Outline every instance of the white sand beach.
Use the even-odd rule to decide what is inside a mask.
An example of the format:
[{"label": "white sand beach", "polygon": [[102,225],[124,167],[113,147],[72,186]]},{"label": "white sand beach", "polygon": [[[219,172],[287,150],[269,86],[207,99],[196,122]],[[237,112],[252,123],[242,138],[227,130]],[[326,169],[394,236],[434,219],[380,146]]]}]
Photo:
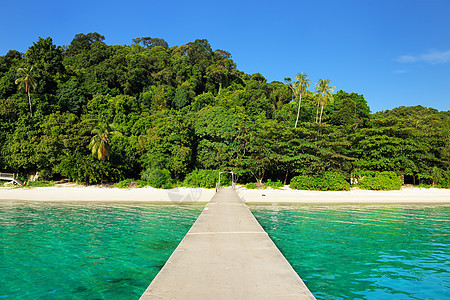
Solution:
[{"label": "white sand beach", "polygon": [[91,186],[87,187],[83,186],[56,186],[54,187],[16,188],[0,188],[0,201],[5,200],[40,201],[63,202],[76,202],[80,201],[91,202],[146,202],[184,204],[209,202],[216,190],[210,189],[182,188],[169,189],[143,188],[120,189],[115,188]]},{"label": "white sand beach", "polygon": [[312,191],[285,189],[281,190],[270,189],[262,190],[257,190],[237,189],[239,196],[247,203],[280,203],[293,204],[297,203],[322,204],[337,204],[350,203],[355,204],[359,203],[376,204],[403,204],[415,203],[420,204],[434,204],[438,203],[443,204],[450,203],[450,189],[401,188],[403,190],[391,191],[374,191],[354,189],[350,191]]},{"label": "white sand beach", "polygon": [[[0,187],[0,200],[42,201],[63,202],[79,201],[94,202],[146,202],[179,204],[206,203],[213,197],[216,189],[188,188],[163,189],[147,188],[139,188],[123,189],[93,186],[62,185],[53,187],[17,188]],[[450,204],[450,189],[403,188],[399,191],[372,191],[362,190],[340,191],[314,191],[292,190],[286,187],[282,189],[249,190],[238,186],[237,191],[239,197],[247,203],[282,203],[291,204],[300,203],[319,204],[364,203],[381,204],[394,203]]]}]

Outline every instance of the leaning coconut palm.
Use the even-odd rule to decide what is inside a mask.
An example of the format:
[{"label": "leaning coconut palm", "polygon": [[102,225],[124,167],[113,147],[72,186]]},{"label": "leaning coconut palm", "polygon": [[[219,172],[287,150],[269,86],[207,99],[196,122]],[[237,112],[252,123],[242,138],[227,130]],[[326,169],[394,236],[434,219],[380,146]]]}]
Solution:
[{"label": "leaning coconut palm", "polygon": [[17,71],[17,75],[20,77],[15,80],[15,84],[19,84],[19,88],[24,88],[26,93],[28,94],[28,96],[30,111],[31,116],[33,116],[31,100],[30,94],[33,89],[35,89],[37,84],[34,77],[33,71],[33,67],[28,68],[24,67],[26,68],[18,68]]},{"label": "leaning coconut palm", "polygon": [[297,126],[300,112],[302,95],[305,94],[306,91],[309,87],[311,82],[310,81],[307,75],[303,73],[299,73],[299,74],[295,76],[296,81],[292,83],[293,84],[288,83],[289,86],[292,90],[294,94],[294,99],[298,98],[299,100],[298,110],[295,124],[294,128],[298,127]]},{"label": "leaning coconut palm", "polygon": [[[324,106],[326,107],[328,101],[332,103],[334,99],[332,93],[333,92],[335,87],[334,86],[330,86],[331,81],[328,79],[319,79],[319,82],[316,83],[316,91],[318,94],[318,104],[316,112],[316,123],[318,122],[320,125],[322,118],[323,110]],[[318,110],[319,106],[321,107],[320,116],[319,118],[318,116]]]},{"label": "leaning coconut palm", "polygon": [[109,159],[110,149],[109,143],[112,136],[117,135],[122,135],[121,133],[113,129],[112,125],[100,124],[93,128],[91,132],[95,136],[92,136],[89,146],[93,156],[97,156],[98,160],[104,161]]}]

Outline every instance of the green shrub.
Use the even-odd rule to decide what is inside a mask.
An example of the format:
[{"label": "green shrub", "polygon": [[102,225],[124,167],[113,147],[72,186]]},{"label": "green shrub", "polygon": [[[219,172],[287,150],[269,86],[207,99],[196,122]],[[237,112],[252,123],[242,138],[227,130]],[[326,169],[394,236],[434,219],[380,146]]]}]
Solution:
[{"label": "green shrub", "polygon": [[153,186],[148,182],[143,180],[137,180],[127,179],[114,184],[114,187],[119,188],[127,188],[131,185],[129,184],[133,184],[133,187],[142,188],[149,186]]},{"label": "green shrub", "polygon": [[54,184],[50,182],[46,181],[28,181],[26,184],[26,186],[31,187],[50,187],[54,186]]},{"label": "green shrub", "polygon": [[361,179],[359,185],[360,189],[375,190],[400,190],[402,184],[402,180],[397,176],[395,172],[390,172],[384,171],[386,172],[378,172],[373,176],[367,176]]},{"label": "green shrub", "polygon": [[437,185],[438,188],[442,188],[449,189],[450,187],[450,179],[444,179],[444,181],[443,179],[439,185]]},{"label": "green shrub", "polygon": [[132,181],[132,179],[127,179],[123,180],[119,182],[114,184],[114,187],[119,188],[128,188],[128,187]]},{"label": "green shrub", "polygon": [[173,181],[170,174],[170,171],[166,169],[154,168],[150,168],[145,170],[141,173],[141,179],[146,182],[151,186],[157,188],[165,188],[163,189],[171,188],[172,186]]},{"label": "green shrub", "polygon": [[78,154],[73,155],[64,157],[60,163],[55,168],[56,172],[72,181],[81,182],[85,182],[91,184],[100,183],[103,181],[110,181],[114,182],[124,179],[123,172],[120,168],[115,167],[111,161],[99,161],[90,154],[85,156]]},{"label": "green shrub", "polygon": [[[188,187],[214,188],[215,188],[218,181],[219,175],[219,171],[215,170],[195,170],[185,176],[184,185]],[[220,181],[221,186],[231,186],[231,178],[225,174],[222,174],[221,177],[221,183]]]},{"label": "green shrub", "polygon": [[430,188],[433,186],[426,184],[419,184],[418,187],[421,188]]},{"label": "green shrub", "polygon": [[376,175],[377,171],[364,170],[360,169],[355,169],[352,171],[352,175],[354,175],[356,177],[361,177],[359,178],[366,176],[372,176]]},{"label": "green shrub", "polygon": [[136,184],[138,188],[142,188],[148,186],[149,186],[148,182],[147,182],[143,180],[138,180],[137,179]]},{"label": "green shrub", "polygon": [[325,173],[321,176],[317,175],[300,175],[292,178],[290,184],[290,188],[294,189],[303,190],[314,190],[327,191],[350,190],[350,184],[346,181],[344,176],[339,173],[330,171]]},{"label": "green shrub", "polygon": [[374,177],[377,172],[377,171],[362,170],[358,168],[356,169],[354,169],[351,173],[351,177],[352,177],[354,181],[351,182],[352,184],[359,183],[361,179],[367,176],[372,177],[373,175]]},{"label": "green shrub", "polygon": [[430,174],[426,173],[419,173],[418,172],[417,177],[419,180],[419,184],[423,184],[430,185],[433,183],[433,178]]},{"label": "green shrub", "polygon": [[278,189],[284,186],[284,184],[279,180],[275,181],[277,182],[272,182],[271,179],[268,179],[265,184],[265,186],[270,187],[276,189]]},{"label": "green shrub", "polygon": [[449,170],[441,172],[443,176],[442,178],[437,186],[437,187],[442,188],[450,188],[450,170]]},{"label": "green shrub", "polygon": [[249,183],[247,183],[246,186],[247,189],[256,189],[257,187],[255,183],[251,182]]}]

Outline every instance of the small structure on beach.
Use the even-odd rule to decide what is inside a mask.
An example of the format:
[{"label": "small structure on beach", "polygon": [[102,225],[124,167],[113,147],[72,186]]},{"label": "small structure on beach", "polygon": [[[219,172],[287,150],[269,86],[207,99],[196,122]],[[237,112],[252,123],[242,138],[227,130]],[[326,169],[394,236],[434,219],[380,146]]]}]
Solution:
[{"label": "small structure on beach", "polygon": [[216,184],[216,193],[221,187],[221,175],[222,173],[226,173],[231,174],[231,176],[232,188],[235,189],[235,176],[234,172],[222,171],[220,171],[219,174],[218,182]]},{"label": "small structure on beach", "polygon": [[22,181],[18,179],[17,174],[13,173],[0,173],[0,180],[9,181],[9,183],[17,184],[20,185],[24,185]]}]

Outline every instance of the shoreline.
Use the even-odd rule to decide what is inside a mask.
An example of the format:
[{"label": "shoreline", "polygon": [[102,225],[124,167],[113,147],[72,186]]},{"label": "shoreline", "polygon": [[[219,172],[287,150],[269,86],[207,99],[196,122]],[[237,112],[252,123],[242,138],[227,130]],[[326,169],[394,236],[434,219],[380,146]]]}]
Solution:
[{"label": "shoreline", "polygon": [[406,188],[396,191],[383,191],[361,190],[356,189],[348,191],[327,191],[289,190],[250,190],[238,189],[238,194],[246,203],[253,204],[285,204],[289,205],[302,204],[429,204],[450,205],[450,190],[446,189],[441,189]]},{"label": "shoreline", "polygon": [[[22,188],[16,188],[0,187],[0,201],[26,201],[49,202],[80,202],[91,203],[96,202],[119,203],[142,203],[165,204],[199,204],[208,203],[215,193],[215,189],[191,188],[158,189],[149,187],[143,188],[133,188],[123,189],[93,186],[63,185],[65,186]],[[428,189],[407,187],[397,191],[376,191],[355,189],[350,191],[319,191],[293,190],[288,188],[280,189],[249,190],[239,186],[236,190],[239,196],[245,203],[253,204],[368,204],[450,204],[450,189],[438,189],[432,188]]]},{"label": "shoreline", "polygon": [[216,190],[189,188],[159,189],[149,187],[145,188],[136,188],[122,189],[105,187],[83,186],[56,186],[54,187],[11,188],[0,188],[0,201],[12,200],[18,201],[55,202],[79,202],[92,203],[96,202],[119,203],[144,203],[167,204],[184,204],[205,203],[209,202]]}]

